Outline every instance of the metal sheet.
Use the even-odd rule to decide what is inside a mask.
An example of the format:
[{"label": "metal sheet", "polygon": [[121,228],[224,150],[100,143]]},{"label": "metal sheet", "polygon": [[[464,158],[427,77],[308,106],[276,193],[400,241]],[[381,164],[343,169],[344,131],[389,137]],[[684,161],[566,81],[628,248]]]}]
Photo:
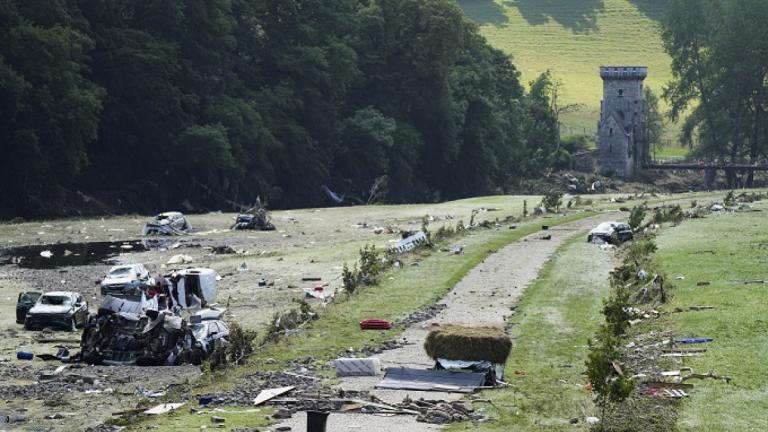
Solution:
[{"label": "metal sheet", "polygon": [[483,386],[485,379],[485,375],[481,373],[474,373],[458,372],[443,370],[430,370],[406,368],[387,368],[384,379],[375,388],[432,391],[455,392],[464,393],[471,393],[477,388]]}]

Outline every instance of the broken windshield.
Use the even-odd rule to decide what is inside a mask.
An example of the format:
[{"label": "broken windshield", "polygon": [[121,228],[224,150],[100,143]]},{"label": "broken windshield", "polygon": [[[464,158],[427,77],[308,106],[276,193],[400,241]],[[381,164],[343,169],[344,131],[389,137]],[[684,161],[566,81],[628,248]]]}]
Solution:
[{"label": "broken windshield", "polygon": [[109,276],[114,277],[129,276],[131,272],[131,268],[129,267],[120,267],[122,268],[113,269],[113,270],[109,272]]},{"label": "broken windshield", "polygon": [[47,305],[66,306],[71,304],[71,299],[66,296],[52,296],[46,295],[41,297],[40,302],[42,304]]}]

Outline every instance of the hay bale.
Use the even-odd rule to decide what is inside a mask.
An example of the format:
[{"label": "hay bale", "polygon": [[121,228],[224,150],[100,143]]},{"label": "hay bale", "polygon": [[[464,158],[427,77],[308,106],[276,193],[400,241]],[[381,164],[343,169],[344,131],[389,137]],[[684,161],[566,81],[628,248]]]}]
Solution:
[{"label": "hay bale", "polygon": [[511,351],[512,342],[508,335],[500,328],[487,326],[475,327],[470,327],[455,325],[443,325],[428,334],[424,344],[425,351],[433,359],[442,358],[452,360],[490,361],[494,363],[504,364]]}]

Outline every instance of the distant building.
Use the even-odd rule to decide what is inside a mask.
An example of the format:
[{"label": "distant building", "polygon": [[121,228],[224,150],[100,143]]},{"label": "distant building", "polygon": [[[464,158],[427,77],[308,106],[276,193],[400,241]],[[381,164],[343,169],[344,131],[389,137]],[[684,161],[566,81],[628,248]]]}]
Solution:
[{"label": "distant building", "polygon": [[597,142],[598,146],[597,155],[598,166],[602,173],[615,175],[624,178],[633,178],[644,164],[650,161],[646,127],[646,117],[643,87],[643,82],[647,75],[647,67],[639,66],[602,66],[599,71],[603,81],[604,95],[601,104],[600,120],[598,124]]}]

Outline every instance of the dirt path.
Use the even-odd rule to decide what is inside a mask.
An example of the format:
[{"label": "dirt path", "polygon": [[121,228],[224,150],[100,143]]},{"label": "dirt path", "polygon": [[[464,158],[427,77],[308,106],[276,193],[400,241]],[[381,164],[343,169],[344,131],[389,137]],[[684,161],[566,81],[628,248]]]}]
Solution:
[{"label": "dirt path", "polygon": [[[442,301],[447,307],[431,322],[476,325],[503,325],[513,313],[514,307],[528,285],[535,280],[540,270],[564,242],[604,221],[614,220],[621,217],[619,213],[611,212],[537,232],[511,244],[489,257],[465,276]],[[389,432],[393,430],[415,432],[439,430],[441,426],[416,422],[415,416],[401,416],[389,417],[366,414],[346,414],[332,413],[328,419],[328,430],[336,432]],[[423,343],[429,330],[422,322],[406,329],[401,338],[409,343],[402,348],[386,351],[378,356],[384,367],[398,366],[420,368],[432,367],[435,363],[424,354]],[[463,395],[452,393],[389,390],[373,389],[382,377],[342,377],[339,387],[345,390],[367,390],[384,401],[391,403],[399,403],[407,396],[413,399],[425,398],[451,401],[460,399]],[[295,431],[305,431],[306,417],[305,413],[299,413],[279,426],[289,426]],[[544,236],[552,236],[548,241]]]}]

